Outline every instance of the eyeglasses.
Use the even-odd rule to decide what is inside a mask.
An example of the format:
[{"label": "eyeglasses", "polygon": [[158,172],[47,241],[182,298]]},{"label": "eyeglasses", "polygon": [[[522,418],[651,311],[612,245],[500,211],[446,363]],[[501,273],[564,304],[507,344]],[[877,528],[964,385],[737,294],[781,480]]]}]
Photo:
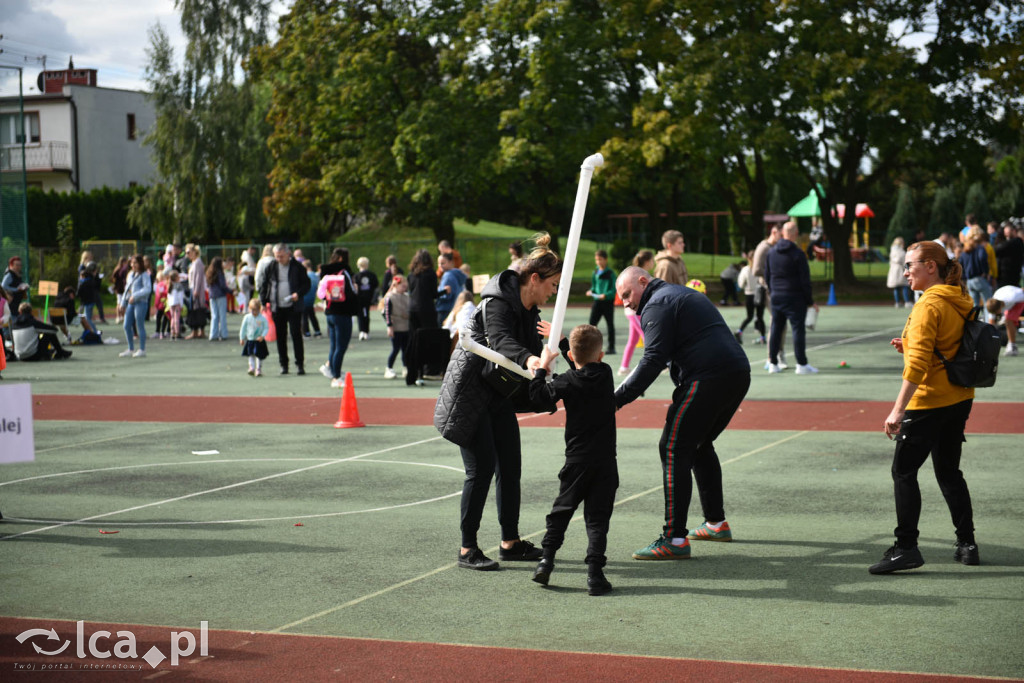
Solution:
[{"label": "eyeglasses", "polygon": [[928,262],[925,260],[918,260],[914,261],[909,261],[905,263],[904,264],[904,271],[909,271],[911,268],[912,264],[917,263],[923,263]]}]

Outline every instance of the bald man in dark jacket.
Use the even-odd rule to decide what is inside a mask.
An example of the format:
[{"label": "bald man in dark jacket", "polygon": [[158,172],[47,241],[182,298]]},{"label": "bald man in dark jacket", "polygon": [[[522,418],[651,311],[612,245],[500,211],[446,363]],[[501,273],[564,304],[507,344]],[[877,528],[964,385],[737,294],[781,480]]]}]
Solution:
[{"label": "bald man in dark jacket", "polygon": [[[689,539],[730,541],[731,532],[724,513],[721,467],[714,445],[715,439],[723,432],[745,396],[750,384],[750,367],[748,359],[714,304],[701,292],[653,278],[645,270],[632,266],[623,271],[615,285],[624,305],[639,314],[645,342],[644,353],[637,367],[616,391],[616,404],[620,407],[638,398],[669,364],[674,389],[659,447],[664,476],[665,502],[665,522],[662,536],[646,547],[633,553],[633,558],[640,560],[664,560],[687,559],[690,555]],[[692,493],[691,469],[697,485],[705,521],[688,533],[687,514]]]}]

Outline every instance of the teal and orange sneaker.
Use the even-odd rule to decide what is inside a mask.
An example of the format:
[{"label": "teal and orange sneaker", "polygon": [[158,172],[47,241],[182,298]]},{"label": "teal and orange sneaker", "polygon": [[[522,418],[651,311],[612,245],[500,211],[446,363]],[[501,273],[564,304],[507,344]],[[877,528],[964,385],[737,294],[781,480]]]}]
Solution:
[{"label": "teal and orange sneaker", "polygon": [[649,561],[674,560],[678,560],[689,559],[691,551],[689,541],[685,541],[682,545],[678,546],[672,544],[669,539],[663,535],[653,542],[644,548],[635,551],[632,555],[633,559]]},{"label": "teal and orange sneaker", "polygon": [[728,522],[723,521],[719,530],[715,531],[709,527],[706,521],[692,530],[686,538],[693,540],[698,540],[728,542],[733,540],[730,528]]}]

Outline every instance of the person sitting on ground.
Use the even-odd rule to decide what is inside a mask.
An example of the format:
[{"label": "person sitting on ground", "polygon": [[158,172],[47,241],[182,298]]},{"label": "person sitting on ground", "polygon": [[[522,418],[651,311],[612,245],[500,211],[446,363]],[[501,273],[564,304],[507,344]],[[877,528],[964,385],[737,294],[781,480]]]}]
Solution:
[{"label": "person sitting on ground", "polygon": [[89,320],[83,315],[79,315],[76,310],[75,299],[75,290],[71,287],[65,287],[62,293],[55,298],[54,303],[54,307],[64,309],[64,315],[53,319],[53,323],[60,329],[68,343],[77,343],[72,341],[68,329],[71,325],[80,324],[83,329],[83,338],[85,333],[95,332],[95,329]]},{"label": "person sitting on ground", "polygon": [[32,305],[27,301],[21,303],[18,310],[18,315],[13,322],[14,351],[18,359],[22,361],[35,361],[40,360],[63,359],[70,358],[73,352],[63,349],[59,341],[56,327],[36,319],[33,315]]}]

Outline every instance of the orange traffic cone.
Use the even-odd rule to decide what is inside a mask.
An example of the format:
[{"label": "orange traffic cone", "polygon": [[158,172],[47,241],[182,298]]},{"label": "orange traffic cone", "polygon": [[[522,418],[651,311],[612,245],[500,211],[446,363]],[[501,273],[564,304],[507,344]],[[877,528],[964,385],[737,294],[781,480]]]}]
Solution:
[{"label": "orange traffic cone", "polygon": [[351,373],[346,371],[345,380],[345,385],[338,420],[333,427],[338,428],[346,428],[363,427],[366,425],[360,420]]}]

